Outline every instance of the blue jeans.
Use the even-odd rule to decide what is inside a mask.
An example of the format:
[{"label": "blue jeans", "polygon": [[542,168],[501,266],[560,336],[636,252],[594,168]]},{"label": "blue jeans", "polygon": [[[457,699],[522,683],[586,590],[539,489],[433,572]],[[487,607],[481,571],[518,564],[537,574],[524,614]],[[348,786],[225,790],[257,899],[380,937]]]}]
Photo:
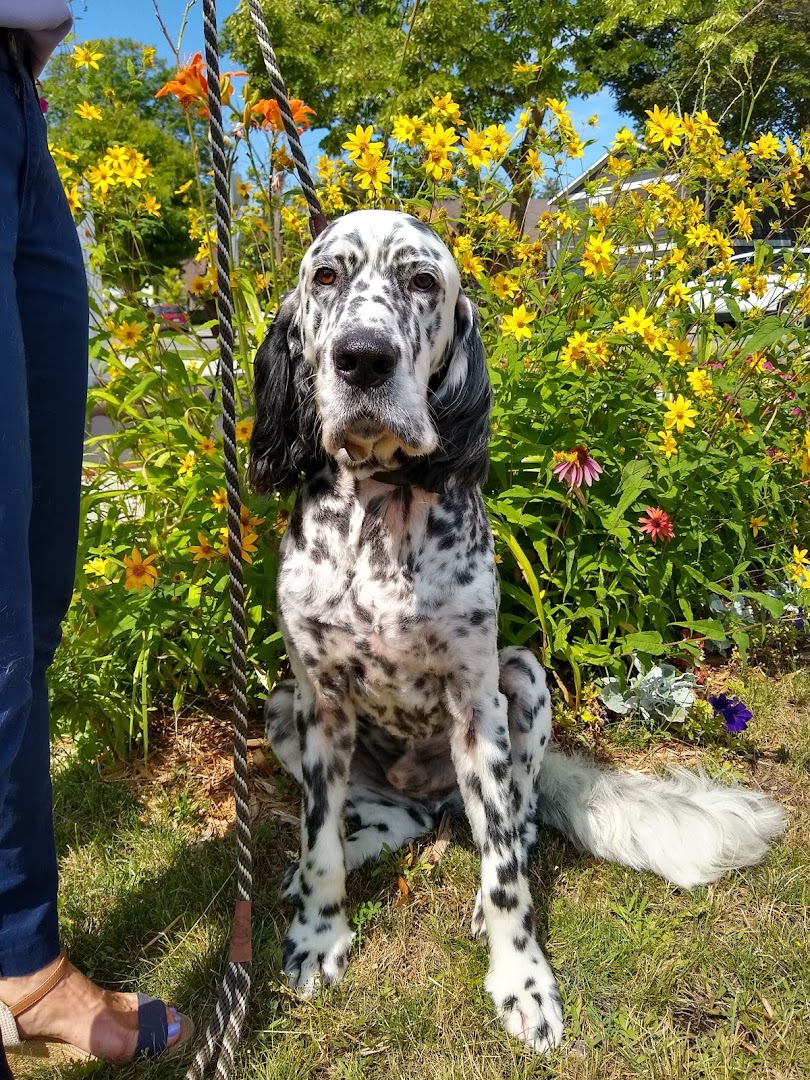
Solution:
[{"label": "blue jeans", "polygon": [[0,50],[0,977],[31,974],[55,959],[59,951],[56,905],[57,877],[49,770],[49,712],[46,673],[60,639],[60,624],[69,605],[75,573],[87,375],[88,309],[86,282],[78,238],[47,143],[46,127],[34,81],[17,51],[2,39]]}]

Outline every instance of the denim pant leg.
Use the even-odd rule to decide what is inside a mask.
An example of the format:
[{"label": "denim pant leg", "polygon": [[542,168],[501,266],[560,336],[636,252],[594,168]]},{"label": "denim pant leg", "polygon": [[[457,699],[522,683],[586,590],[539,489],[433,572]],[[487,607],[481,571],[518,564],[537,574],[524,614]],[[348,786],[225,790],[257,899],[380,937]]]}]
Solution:
[{"label": "denim pant leg", "polygon": [[32,974],[55,958],[59,949],[56,908],[57,874],[49,767],[49,717],[46,672],[60,638],[60,624],[69,604],[75,572],[87,373],[88,311],[86,283],[78,239],[47,144],[46,127],[32,79],[4,46],[0,46],[0,291],[0,976]]}]

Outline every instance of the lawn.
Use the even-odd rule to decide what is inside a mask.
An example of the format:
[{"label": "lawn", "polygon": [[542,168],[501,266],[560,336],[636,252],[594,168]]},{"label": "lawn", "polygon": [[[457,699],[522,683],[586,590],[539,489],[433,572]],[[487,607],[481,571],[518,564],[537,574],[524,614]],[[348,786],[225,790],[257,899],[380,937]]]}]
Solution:
[{"label": "lawn", "polygon": [[[751,669],[737,686],[754,710],[747,756],[642,736],[627,723],[611,732],[599,752],[621,764],[649,768],[676,761],[760,787],[782,801],[791,822],[787,835],[762,867],[731,875],[714,886],[687,894],[655,878],[585,858],[555,834],[543,831],[531,872],[538,922],[561,986],[566,1019],[565,1045],[546,1061],[533,1056],[503,1034],[482,988],[487,951],[467,936],[478,865],[467,828],[454,823],[447,848],[433,839],[352,876],[349,897],[358,931],[356,954],[345,983],[312,1002],[298,1002],[279,984],[280,944],[289,912],[277,897],[279,880],[297,844],[295,787],[279,774],[267,750],[255,749],[255,983],[248,1033],[235,1075],[240,1080],[425,1077],[431,1080],[545,1077],[575,1080],[738,1078],[793,1080],[810,1075],[810,926],[808,920],[810,869],[810,673],[800,672],[773,678]],[[220,720],[191,716],[175,731],[157,732],[149,770],[136,762],[105,772],[63,755],[55,772],[56,815],[61,862],[63,939],[74,961],[98,981],[170,996],[202,1023],[211,1010],[229,928],[234,852],[226,830],[230,812],[227,725]],[[96,1067],[94,1077],[182,1076],[178,1062],[123,1068]],[[77,1067],[63,1075],[80,1078],[88,1069]]]}]

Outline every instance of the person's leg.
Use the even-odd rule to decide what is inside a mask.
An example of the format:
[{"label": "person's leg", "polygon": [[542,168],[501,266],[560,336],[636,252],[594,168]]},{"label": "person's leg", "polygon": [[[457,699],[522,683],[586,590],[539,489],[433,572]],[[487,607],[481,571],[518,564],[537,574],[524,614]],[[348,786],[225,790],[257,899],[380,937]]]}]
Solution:
[{"label": "person's leg", "polygon": [[[86,283],[77,235],[47,144],[45,125],[31,76],[0,46],[0,341],[0,1001],[11,1006],[43,983],[59,957],[56,905],[57,874],[49,774],[49,726],[46,672],[60,638],[60,624],[69,604],[75,574],[87,368],[88,309]],[[134,1052],[138,1036],[137,996],[104,992],[73,968],[40,1002],[20,1014],[17,1025],[22,1038],[56,1037],[110,1060],[126,1060]],[[181,1035],[173,1009],[168,1012],[170,1045]]]},{"label": "person's leg", "polygon": [[21,226],[23,193],[28,182],[26,120],[21,100],[20,75],[8,53],[0,49],[0,106],[4,119],[0,129],[0,977],[17,976],[36,971],[55,959],[59,951],[56,918],[56,860],[54,851],[48,761],[48,720],[41,717],[42,705],[33,710],[32,678],[34,665],[32,590],[28,537],[32,503],[31,465],[25,348],[19,309],[15,266]]}]

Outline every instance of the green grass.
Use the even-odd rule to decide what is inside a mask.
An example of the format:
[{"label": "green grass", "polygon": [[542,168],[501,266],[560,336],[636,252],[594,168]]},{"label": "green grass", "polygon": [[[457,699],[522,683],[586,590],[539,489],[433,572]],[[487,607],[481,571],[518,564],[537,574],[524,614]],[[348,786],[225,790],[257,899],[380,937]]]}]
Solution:
[{"label": "green grass", "polygon": [[[807,1003],[810,986],[810,675],[799,672],[775,680],[751,671],[740,686],[755,710],[750,747],[761,751],[758,761],[710,748],[687,760],[765,787],[783,801],[792,822],[788,834],[762,867],[731,875],[713,887],[685,894],[657,879],[583,857],[554,833],[543,833],[531,877],[540,930],[561,985],[566,1019],[565,1046],[547,1060],[537,1059],[501,1032],[482,986],[487,964],[486,949],[468,938],[467,927],[477,883],[477,860],[464,825],[454,827],[453,843],[433,871],[409,868],[410,902],[397,906],[396,874],[406,868],[398,855],[352,876],[349,896],[363,936],[344,984],[311,1002],[297,1001],[279,985],[280,943],[289,913],[277,896],[278,883],[297,842],[295,827],[271,815],[256,827],[254,989],[247,1033],[235,1080],[339,1080],[549,1078],[564,1080],[736,1080],[797,1080],[810,1074],[810,1026]],[[99,981],[170,997],[202,1023],[209,1015],[222,965],[229,925],[233,864],[232,842],[206,830],[207,799],[193,769],[178,768],[175,780],[104,780],[92,767],[67,759],[55,776],[56,813],[62,872],[62,923],[72,960]],[[168,1062],[127,1068],[95,1067],[96,1077],[181,1077],[184,1066]],[[624,743],[620,760],[648,766],[674,749],[629,751]],[[89,1070],[76,1068],[64,1075],[80,1078]]]}]

